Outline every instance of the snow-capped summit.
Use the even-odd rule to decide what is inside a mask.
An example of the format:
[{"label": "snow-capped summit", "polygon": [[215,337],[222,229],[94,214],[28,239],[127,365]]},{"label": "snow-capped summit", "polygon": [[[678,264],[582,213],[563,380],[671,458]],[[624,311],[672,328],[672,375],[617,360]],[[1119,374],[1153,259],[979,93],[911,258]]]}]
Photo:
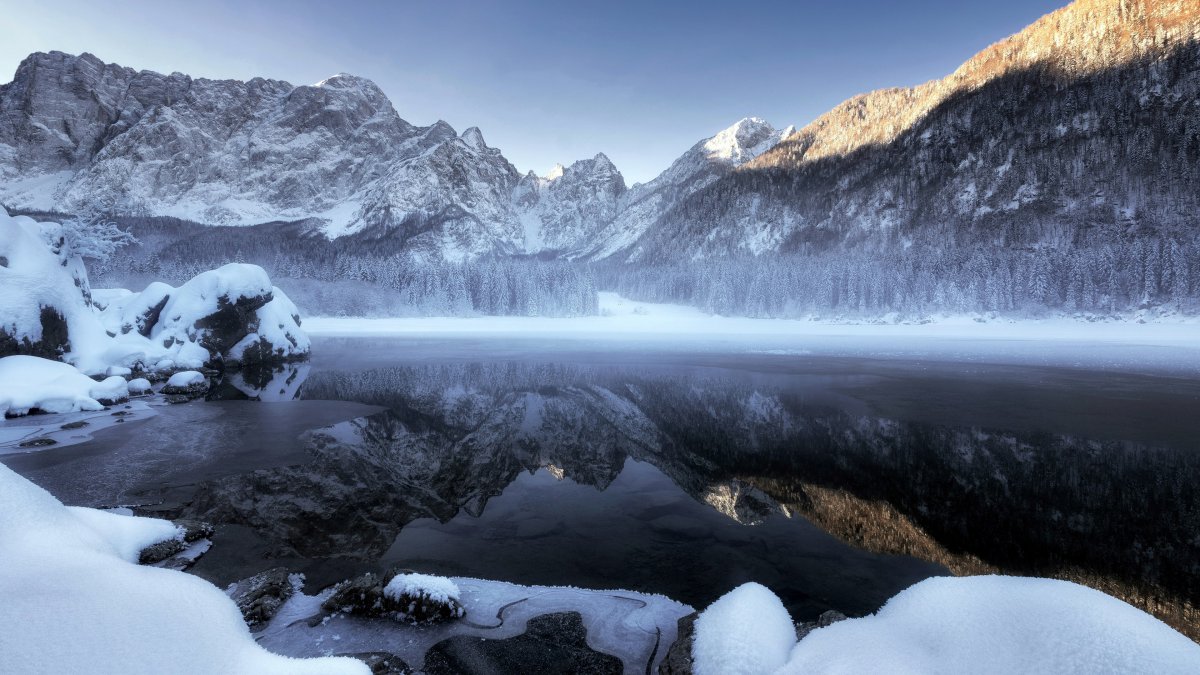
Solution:
[{"label": "snow-capped summit", "polygon": [[556,163],[552,169],[543,176],[544,180],[549,181],[553,181],[561,178],[566,168],[560,163]]},{"label": "snow-capped summit", "polygon": [[742,119],[703,142],[703,148],[708,154],[709,159],[739,163],[745,162],[758,156],[774,145],[793,131],[794,127],[789,127],[782,132],[777,131],[769,122],[757,117],[748,117]]},{"label": "snow-capped summit", "polygon": [[369,86],[375,86],[373,82],[365,78],[346,73],[338,73],[330,77],[316,83],[312,86],[320,88],[349,88]]}]

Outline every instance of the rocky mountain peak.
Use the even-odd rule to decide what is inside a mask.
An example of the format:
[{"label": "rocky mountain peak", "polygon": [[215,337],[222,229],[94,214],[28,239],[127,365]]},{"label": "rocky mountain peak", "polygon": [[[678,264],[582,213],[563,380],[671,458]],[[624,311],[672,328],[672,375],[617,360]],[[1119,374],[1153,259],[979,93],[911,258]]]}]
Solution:
[{"label": "rocky mountain peak", "polygon": [[756,157],[780,140],[781,134],[768,122],[758,117],[748,117],[740,120],[729,127],[719,132],[704,142],[703,146],[708,158],[735,163],[740,163]]},{"label": "rocky mountain peak", "polygon": [[488,147],[485,142],[481,131],[478,127],[472,126],[462,132],[461,137],[464,142],[473,149],[482,151],[488,149]]}]

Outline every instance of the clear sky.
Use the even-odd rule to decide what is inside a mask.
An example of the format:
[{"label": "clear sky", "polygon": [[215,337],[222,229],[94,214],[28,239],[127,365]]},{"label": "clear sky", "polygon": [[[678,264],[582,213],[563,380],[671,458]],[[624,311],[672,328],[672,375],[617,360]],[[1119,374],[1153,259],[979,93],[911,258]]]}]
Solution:
[{"label": "clear sky", "polygon": [[341,71],[372,78],[390,97],[402,118],[423,126],[443,118],[460,131],[474,125],[521,170],[547,171],[553,165],[606,152],[630,182],[649,180],[694,143],[745,116],[761,116],[777,126],[801,126],[853,94],[881,87],[912,85],[947,74],[974,53],[1064,4],[1067,0],[807,0],[744,2],[523,1],[519,0],[461,1],[169,0],[0,0],[0,82],[8,82],[20,60],[33,51],[91,52],[105,61],[163,72],[177,71],[200,77],[247,79],[259,76],[310,84]]}]

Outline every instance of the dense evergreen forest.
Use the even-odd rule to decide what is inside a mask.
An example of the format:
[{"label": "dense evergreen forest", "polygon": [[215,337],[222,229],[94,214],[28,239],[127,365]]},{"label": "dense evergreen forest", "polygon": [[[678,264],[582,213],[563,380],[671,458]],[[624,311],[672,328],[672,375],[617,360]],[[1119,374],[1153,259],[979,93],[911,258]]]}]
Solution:
[{"label": "dense evergreen forest", "polygon": [[705,259],[650,264],[584,263],[537,257],[488,258],[462,263],[418,259],[387,238],[346,237],[330,241],[300,224],[273,224],[250,227],[206,227],[167,218],[122,219],[120,223],[140,240],[93,269],[94,285],[138,286],[156,278],[176,285],[200,272],[232,261],[261,264],[308,315],[394,316],[417,315],[511,315],[578,316],[598,313],[597,290],[613,290],[633,300],[690,304],[715,314],[760,317],[895,317],[913,321],[938,313],[994,313],[1005,316],[1085,315],[1094,317],[1144,310],[1159,314],[1200,312],[1200,235],[1133,235],[1092,245],[1078,235],[1064,242],[1017,246],[979,244],[937,247],[930,242],[921,245],[838,248],[818,252]]}]

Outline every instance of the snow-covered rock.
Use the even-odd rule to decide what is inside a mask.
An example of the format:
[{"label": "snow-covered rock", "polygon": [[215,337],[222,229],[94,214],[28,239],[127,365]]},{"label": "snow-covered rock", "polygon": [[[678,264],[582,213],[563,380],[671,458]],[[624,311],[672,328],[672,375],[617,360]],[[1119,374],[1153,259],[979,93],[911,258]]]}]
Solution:
[{"label": "snow-covered rock", "polygon": [[103,313],[118,313],[120,318],[107,320],[108,325],[120,324],[121,330],[127,333],[135,330],[167,348],[179,346],[172,356],[178,365],[269,363],[305,358],[309,351],[309,340],[299,326],[299,310],[279,289],[272,286],[269,277],[261,267],[245,264],[229,264],[217,269],[202,273],[176,289],[159,283],[153,284],[142,294],[131,296]]},{"label": "snow-covered rock", "polygon": [[310,351],[309,337],[300,328],[301,321],[298,308],[278,287],[272,289],[272,300],[255,310],[253,320],[247,324],[250,331],[226,353],[227,359],[240,364],[273,363],[304,358]]},{"label": "snow-covered rock", "polygon": [[201,373],[197,371],[182,371],[172,374],[161,391],[168,395],[196,395],[205,393],[209,387],[208,379]]},{"label": "snow-covered rock", "polygon": [[134,564],[141,550],[152,544],[179,536],[178,528],[170,522],[81,508],[68,508],[44,490],[0,464],[0,625],[0,652],[7,672],[36,673],[86,672],[101,675],[132,675],[170,672],[350,675],[367,675],[369,667],[349,658],[292,659],[274,654],[255,644],[235,603],[208,582],[183,572]]},{"label": "snow-covered rock", "polygon": [[255,265],[232,264],[200,274],[178,288],[156,282],[137,295],[128,291],[98,290],[103,306],[92,304],[86,272],[78,259],[62,260],[40,239],[44,228],[55,226],[23,217],[11,217],[0,208],[0,355],[23,354],[65,360],[87,374],[128,376],[134,367],[150,370],[283,362],[307,357],[310,341],[301,329],[298,308],[272,283],[264,270]]},{"label": "snow-covered rock", "polygon": [[69,364],[27,355],[17,355],[0,358],[0,410],[6,416],[21,416],[36,411],[47,413],[60,413],[103,409],[107,405],[127,399],[130,393],[123,377],[114,376],[97,383]]},{"label": "snow-covered rock", "polygon": [[462,617],[464,612],[461,603],[461,592],[458,586],[448,578],[416,573],[402,573],[394,576],[383,588],[383,596],[395,604],[398,617],[416,623],[427,623]]}]

